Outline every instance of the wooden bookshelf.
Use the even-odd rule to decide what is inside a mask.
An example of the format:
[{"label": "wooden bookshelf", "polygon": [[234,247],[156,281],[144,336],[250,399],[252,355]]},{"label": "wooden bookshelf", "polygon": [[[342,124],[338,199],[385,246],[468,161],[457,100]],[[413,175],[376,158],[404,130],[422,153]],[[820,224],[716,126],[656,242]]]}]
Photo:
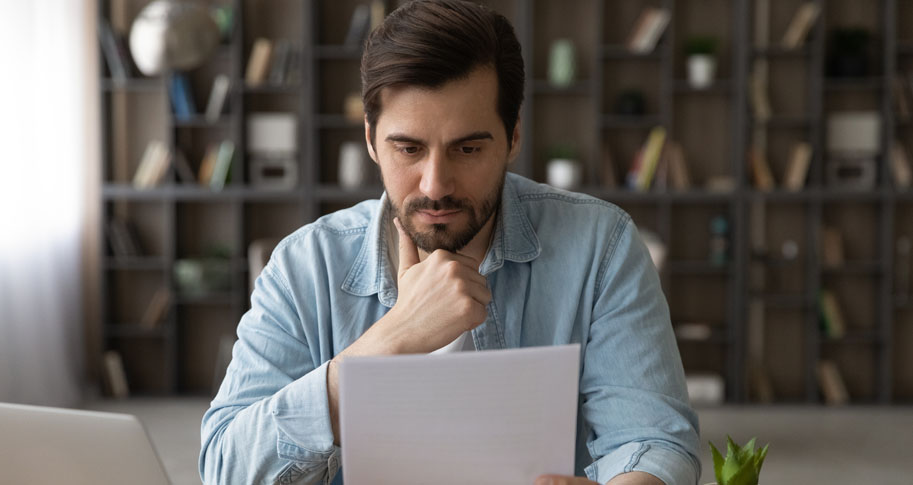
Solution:
[{"label": "wooden bookshelf", "polygon": [[[895,140],[913,140],[913,124],[894,116],[891,84],[895,72],[913,72],[913,30],[898,19],[913,14],[912,0],[877,0],[862,6],[854,0],[815,0],[822,12],[801,48],[783,49],[778,42],[801,0],[583,0],[484,0],[513,21],[524,52],[528,79],[521,118],[524,149],[510,170],[545,182],[547,152],[554,143],[574,142],[585,168],[582,192],[616,203],[631,214],[638,226],[656,233],[669,247],[668,262],[661,274],[674,324],[705,322],[711,329],[708,340],[679,340],[686,372],[716,373],[724,377],[728,402],[747,402],[754,398],[747,356],[754,343],[748,329],[748,304],[759,300],[765,308],[763,364],[778,402],[823,402],[816,378],[817,361],[827,357],[843,372],[852,403],[913,402],[913,301],[894,291],[896,237],[913,237],[913,192],[895,189],[888,164],[879,163],[876,188],[864,191],[837,190],[826,184],[826,127],[828,113],[856,106],[878,111],[885,130],[879,156],[885,161]],[[166,79],[132,78],[124,83],[111,80],[103,63],[100,75],[104,180],[101,201],[105,222],[116,215],[133,221],[143,242],[144,255],[119,259],[106,247],[101,268],[104,350],[120,350],[134,394],[210,394],[219,337],[231,333],[249,305],[247,248],[254,239],[283,236],[324,214],[381,194],[379,181],[354,190],[338,186],[337,161],[340,143],[363,140],[363,127],[343,116],[345,95],[359,91],[360,47],[343,44],[353,10],[369,0],[228,0],[236,12],[234,34],[209,63],[189,73],[198,108],[202,112],[215,74],[227,74],[232,81],[227,113],[214,123],[197,116],[179,123],[171,112]],[[157,138],[184,152],[195,171],[209,142],[233,140],[237,154],[230,183],[220,192],[181,183],[173,172],[158,187],[138,191],[130,183],[145,144]],[[292,190],[263,190],[251,184],[246,125],[251,112],[294,113],[298,124],[298,185]],[[158,287],[177,289],[172,269],[177,260],[201,255],[213,243],[228,249],[231,287],[209,296],[177,296],[159,327],[150,330],[133,327]],[[693,185],[690,190],[635,192],[622,185],[635,153],[654,126],[662,126],[683,148]],[[876,53],[869,74],[859,80],[834,79],[826,75],[829,29],[861,23],[874,33]],[[808,141],[814,151],[803,190],[755,190],[744,157],[757,130],[763,130],[774,177],[782,183],[791,144]],[[248,86],[243,77],[255,38],[288,39],[301,48],[299,83]],[[686,81],[684,46],[688,37],[706,34],[719,38],[717,79],[709,88],[693,89]],[[623,46],[640,12],[646,5],[669,9],[673,18],[653,51],[631,53]],[[823,287],[836,291],[848,314],[850,331],[840,340],[825,339],[819,327],[817,294]],[[571,39],[576,50],[577,82],[556,88],[547,82],[549,46],[557,38]],[[755,121],[751,110],[749,82],[754,61],[768,62],[772,117]],[[830,269],[819,262],[820,228],[825,223],[843,231],[848,264]],[[123,33],[146,0],[102,0],[98,13]],[[721,215],[728,221],[728,256],[722,266],[710,263],[710,222]],[[752,227],[763,227],[763,249],[775,256],[785,241],[795,241],[799,254],[793,262],[753,258]],[[615,97],[632,87],[643,91],[647,112],[633,116],[614,112]],[[769,44],[755,43],[756,11],[761,1],[770,2]],[[602,186],[606,150],[611,156],[618,187]],[[709,190],[706,183],[721,176],[731,180],[731,190]],[[756,289],[752,282],[762,275],[767,285]],[[387,0],[387,12],[403,2]],[[759,221],[752,207],[764,207]]]}]

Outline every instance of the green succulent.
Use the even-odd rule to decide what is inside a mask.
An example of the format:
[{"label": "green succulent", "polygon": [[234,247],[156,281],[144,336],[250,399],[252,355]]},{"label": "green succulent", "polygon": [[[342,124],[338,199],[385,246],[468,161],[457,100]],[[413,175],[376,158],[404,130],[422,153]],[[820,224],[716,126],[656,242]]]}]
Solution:
[{"label": "green succulent", "polygon": [[710,442],[711,451],[713,459],[715,475],[718,485],[758,485],[760,471],[768,450],[769,444],[755,452],[754,448],[756,439],[752,438],[744,447],[740,447],[727,435],[727,454],[725,460],[715,446]]}]

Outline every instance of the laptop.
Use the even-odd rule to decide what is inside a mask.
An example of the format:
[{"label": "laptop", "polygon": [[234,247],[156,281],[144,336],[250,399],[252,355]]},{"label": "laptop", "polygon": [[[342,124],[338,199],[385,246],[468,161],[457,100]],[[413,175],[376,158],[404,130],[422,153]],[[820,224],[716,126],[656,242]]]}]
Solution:
[{"label": "laptop", "polygon": [[0,403],[0,483],[19,484],[115,484],[158,485],[171,483],[143,427],[135,416],[130,415]]}]

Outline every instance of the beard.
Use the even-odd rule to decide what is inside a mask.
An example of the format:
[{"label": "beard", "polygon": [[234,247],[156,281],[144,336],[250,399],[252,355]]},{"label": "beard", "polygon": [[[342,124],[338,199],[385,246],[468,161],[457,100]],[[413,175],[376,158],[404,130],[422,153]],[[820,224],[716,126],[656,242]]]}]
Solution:
[{"label": "beard", "polygon": [[[468,199],[462,199],[449,196],[436,200],[424,197],[405,202],[403,207],[397,207],[389,196],[389,191],[386,200],[387,209],[394,217],[398,217],[406,233],[417,247],[427,253],[440,249],[450,252],[457,252],[465,247],[481,230],[492,217],[501,203],[506,170],[502,173],[498,182],[493,189],[482,201],[478,206],[474,206]],[[468,220],[464,226],[455,228],[453,224],[432,224],[429,231],[419,231],[412,222],[412,218],[419,210],[459,210],[468,215]]]}]

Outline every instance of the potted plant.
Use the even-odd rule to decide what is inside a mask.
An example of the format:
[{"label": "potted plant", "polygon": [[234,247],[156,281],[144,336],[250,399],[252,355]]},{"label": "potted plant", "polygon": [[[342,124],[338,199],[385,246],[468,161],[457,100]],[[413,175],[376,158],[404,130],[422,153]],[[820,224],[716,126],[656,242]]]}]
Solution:
[{"label": "potted plant", "polygon": [[687,57],[688,84],[695,89],[701,89],[709,87],[713,82],[715,75],[717,61],[716,60],[717,38],[710,36],[696,36],[691,38],[686,42],[685,49],[685,53]]},{"label": "potted plant", "polygon": [[578,160],[576,147],[570,143],[558,143],[551,146],[548,152],[548,162],[546,168],[546,180],[548,184],[560,189],[572,189],[581,185],[583,176],[583,172],[581,164]]},{"label": "potted plant", "polygon": [[714,472],[717,482],[713,485],[758,485],[760,471],[767,454],[769,444],[758,450],[754,450],[756,439],[752,438],[743,448],[738,445],[727,435],[727,454],[725,459],[711,441],[710,445],[714,466]]}]

